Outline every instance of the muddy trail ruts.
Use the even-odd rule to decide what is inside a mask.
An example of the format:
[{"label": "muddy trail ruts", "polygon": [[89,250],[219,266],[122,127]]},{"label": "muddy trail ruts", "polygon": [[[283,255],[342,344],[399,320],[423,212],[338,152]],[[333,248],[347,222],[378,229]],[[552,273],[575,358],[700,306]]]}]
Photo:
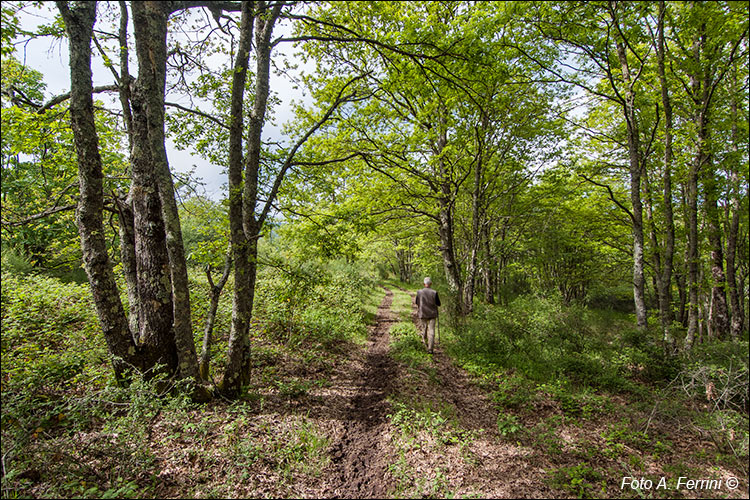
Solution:
[{"label": "muddy trail ruts", "polygon": [[375,325],[371,329],[368,341],[369,345],[363,365],[353,378],[358,384],[355,392],[344,411],[340,436],[332,445],[330,450],[333,472],[326,489],[326,496],[334,498],[384,498],[388,493],[391,485],[386,471],[392,457],[389,434],[386,428],[389,405],[386,399],[391,390],[391,384],[397,374],[397,367],[388,353],[390,326],[397,321],[390,309],[394,293],[386,288],[386,294],[377,312]]}]

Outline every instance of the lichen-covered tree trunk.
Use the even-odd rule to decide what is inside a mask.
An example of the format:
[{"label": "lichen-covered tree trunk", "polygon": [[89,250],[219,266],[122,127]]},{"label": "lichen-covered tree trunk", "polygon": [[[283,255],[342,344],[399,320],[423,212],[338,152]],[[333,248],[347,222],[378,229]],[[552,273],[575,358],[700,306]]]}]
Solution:
[{"label": "lichen-covered tree trunk", "polygon": [[136,259],[134,222],[134,214],[132,208],[132,192],[124,200],[116,199],[118,211],[119,232],[120,240],[120,253],[123,272],[125,279],[128,300],[130,307],[128,319],[131,332],[134,337],[134,342],[138,342],[139,329],[138,312],[139,308],[138,289],[138,279]]},{"label": "lichen-covered tree trunk", "polygon": [[248,240],[243,225],[243,161],[242,148],[244,132],[243,101],[254,22],[252,2],[243,2],[240,29],[240,39],[234,65],[230,111],[229,156],[228,178],[229,184],[229,212],[230,232],[235,282],[227,362],[220,386],[221,392],[233,397],[239,393],[242,383],[242,366],[249,349],[248,331],[252,306],[250,300],[250,272],[248,254]]},{"label": "lichen-covered tree trunk", "polygon": [[130,332],[106,249],[105,234],[102,217],[103,203],[103,173],[94,116],[92,93],[91,50],[91,39],[96,12],[96,2],[79,2],[72,4],[60,1],[56,3],[62,15],[70,42],[70,60],[71,82],[70,113],[79,169],[80,198],[76,217],[80,235],[84,267],[88,277],[96,310],[104,335],[117,379],[121,381],[125,379],[129,370],[138,364],[135,344]]},{"label": "lichen-covered tree trunk", "polygon": [[149,371],[157,363],[165,365],[162,369],[171,374],[177,369],[177,358],[173,332],[171,282],[168,257],[165,243],[166,237],[161,212],[161,204],[158,193],[148,141],[147,119],[141,94],[144,90],[138,85],[133,95],[134,144],[131,157],[132,179],[133,223],[138,291],[138,312],[139,332],[138,339],[142,355],[142,368]]},{"label": "lichen-covered tree trunk", "polygon": [[[159,202],[164,235],[163,247],[167,257],[167,268],[171,301],[169,310],[165,310],[166,302],[162,301],[157,312],[165,317],[171,316],[172,332],[178,360],[179,378],[199,379],[197,356],[192,332],[190,302],[186,262],[174,189],[166,152],[164,127],[167,44],[167,21],[172,10],[171,2],[147,1],[131,3],[139,67],[139,72],[133,99],[134,116],[137,99],[143,117],[139,123],[145,125],[145,132],[136,130],[136,137],[143,150],[148,150],[148,163],[141,166],[148,171],[150,186],[142,186],[148,196],[156,195]],[[162,278],[162,286],[167,285],[166,280]],[[158,229],[154,226],[154,238],[158,238],[155,233]],[[149,304],[142,306],[148,308]]]},{"label": "lichen-covered tree trunk", "polygon": [[[134,218],[132,207],[132,194],[130,190],[124,199],[114,198],[117,204],[122,265],[130,308],[128,321],[136,343],[139,329],[138,322],[138,312],[137,271],[135,249]],[[118,40],[120,44],[120,68],[118,84],[118,94],[123,115],[123,121],[128,139],[128,150],[132,151],[133,139],[133,129],[130,85],[132,78],[129,71],[128,28],[129,17],[127,7],[124,1],[120,0],[120,25],[118,35]]]}]

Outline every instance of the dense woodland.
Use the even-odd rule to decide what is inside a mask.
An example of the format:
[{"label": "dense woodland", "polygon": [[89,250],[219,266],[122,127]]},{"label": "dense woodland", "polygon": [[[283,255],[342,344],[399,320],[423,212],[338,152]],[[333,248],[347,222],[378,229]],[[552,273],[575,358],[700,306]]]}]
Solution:
[{"label": "dense woodland", "polygon": [[[748,170],[748,6],[746,2],[662,2],[623,2],[276,2],[272,1],[2,2],[2,497],[488,496],[748,496],[749,175]],[[390,455],[381,489],[340,490],[331,485],[339,442],[315,403],[344,379],[360,377],[351,361],[367,349],[368,325],[394,324],[378,333],[389,339],[387,409],[381,412]],[[531,488],[504,490],[475,471],[488,469],[479,445],[524,447],[541,461],[528,471]],[[425,276],[431,276],[442,299],[440,352],[433,359],[423,352],[409,302]],[[70,92],[52,96],[42,68],[30,65],[25,46],[38,37],[69,50]],[[190,151],[228,177],[221,197],[208,196],[194,173],[170,163],[172,148]],[[459,398],[476,390],[487,403],[490,427],[471,424]],[[680,489],[677,478],[739,480],[739,488]],[[669,479],[672,490],[621,487],[623,476]],[[520,455],[505,459],[517,484]],[[293,84],[294,96],[274,88],[281,78]],[[22,20],[30,13],[45,20],[32,29]],[[447,383],[459,372],[469,378],[466,387]],[[285,105],[292,118],[279,123]]]}]

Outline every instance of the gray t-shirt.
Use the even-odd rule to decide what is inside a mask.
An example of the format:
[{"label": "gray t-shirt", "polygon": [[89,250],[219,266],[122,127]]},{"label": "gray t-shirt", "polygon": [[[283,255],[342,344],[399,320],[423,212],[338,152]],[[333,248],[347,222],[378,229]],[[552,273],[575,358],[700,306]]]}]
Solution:
[{"label": "gray t-shirt", "polygon": [[426,287],[417,291],[416,300],[416,304],[418,307],[418,317],[421,319],[430,319],[438,317],[438,308],[441,304],[438,293],[437,291]]}]

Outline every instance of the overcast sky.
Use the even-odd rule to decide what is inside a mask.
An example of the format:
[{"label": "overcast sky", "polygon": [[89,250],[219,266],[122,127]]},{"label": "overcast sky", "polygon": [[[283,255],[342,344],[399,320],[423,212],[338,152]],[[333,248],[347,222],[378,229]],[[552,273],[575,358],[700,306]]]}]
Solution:
[{"label": "overcast sky", "polygon": [[[43,37],[17,45],[16,57],[27,65],[43,74],[48,98],[70,90],[70,78],[68,64],[67,40],[55,40],[50,37]],[[192,151],[178,151],[169,140],[167,144],[170,165],[174,172],[185,172],[196,166],[195,175],[205,183],[205,194],[217,201],[226,195],[227,176],[221,172],[221,168],[202,159]],[[291,108],[292,100],[310,102],[309,96],[304,99],[301,90],[295,90],[288,78],[280,77],[271,73],[271,90],[282,101],[276,112],[276,126],[268,123],[264,126],[263,140],[284,141],[279,129],[292,117]],[[54,2],[45,2],[41,10],[30,6],[18,15],[24,28],[30,30],[41,24],[49,23],[57,12]],[[111,73],[103,64],[95,49],[92,64],[94,86],[115,83]],[[290,43],[280,43],[274,50],[274,57],[286,55],[291,58],[294,49]],[[95,98],[112,102],[115,109],[119,109],[119,103],[114,95],[108,98],[103,93]],[[274,38],[289,31],[289,26],[281,25],[274,30]],[[137,65],[132,58],[135,51],[131,49],[130,73],[137,73]]]}]

